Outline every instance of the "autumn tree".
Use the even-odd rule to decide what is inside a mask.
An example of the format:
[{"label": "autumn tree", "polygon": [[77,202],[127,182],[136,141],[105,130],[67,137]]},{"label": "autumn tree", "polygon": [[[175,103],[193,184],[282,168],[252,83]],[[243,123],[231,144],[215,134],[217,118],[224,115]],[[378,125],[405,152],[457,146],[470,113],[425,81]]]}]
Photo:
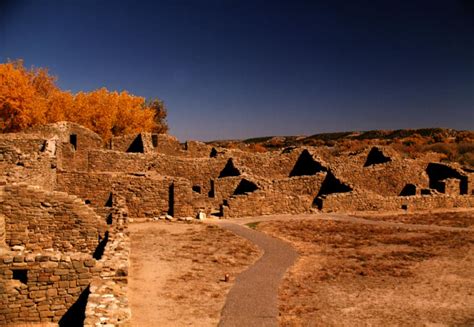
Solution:
[{"label": "autumn tree", "polygon": [[103,88],[90,92],[80,92],[76,94],[67,91],[63,91],[56,86],[56,78],[49,75],[47,69],[37,68],[26,69],[21,60],[0,64],[0,132],[6,132],[17,131],[27,127],[66,120],[78,123],[92,130],[102,136],[105,141],[109,140],[113,135],[121,135],[146,131],[151,132],[165,133],[168,129],[166,118],[167,112],[163,102],[157,98],[147,102],[145,98],[132,95],[125,91],[121,92],[109,91]]},{"label": "autumn tree", "polygon": [[166,121],[167,113],[167,109],[163,101],[158,98],[155,98],[147,102],[146,106],[154,111],[154,120],[156,125],[153,131],[153,132],[160,133],[167,133],[168,131],[168,127]]}]

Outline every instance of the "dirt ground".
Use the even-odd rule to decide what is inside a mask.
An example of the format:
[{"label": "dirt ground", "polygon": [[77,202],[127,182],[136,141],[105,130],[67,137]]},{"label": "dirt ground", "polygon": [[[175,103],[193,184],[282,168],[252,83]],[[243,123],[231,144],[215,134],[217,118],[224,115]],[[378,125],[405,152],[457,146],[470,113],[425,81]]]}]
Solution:
[{"label": "dirt ground", "polygon": [[353,216],[367,219],[414,224],[423,224],[453,227],[469,227],[474,226],[474,210],[462,210],[447,212],[431,212],[417,213],[395,214],[372,214],[360,213]]},{"label": "dirt ground", "polygon": [[[297,262],[287,273],[280,287],[279,298],[280,324],[284,326],[427,326],[474,326],[474,232],[458,232],[417,230],[343,222],[316,220],[262,222],[256,225],[257,229],[288,241],[298,250],[300,257]],[[428,216],[416,220],[431,220]]]},{"label": "dirt ground", "polygon": [[[261,254],[253,244],[213,225],[160,222],[130,224],[131,240],[131,264],[128,295],[132,312],[132,326],[216,326],[228,292],[232,286],[235,276],[257,260]],[[224,282],[225,273],[230,275],[230,282]]]}]

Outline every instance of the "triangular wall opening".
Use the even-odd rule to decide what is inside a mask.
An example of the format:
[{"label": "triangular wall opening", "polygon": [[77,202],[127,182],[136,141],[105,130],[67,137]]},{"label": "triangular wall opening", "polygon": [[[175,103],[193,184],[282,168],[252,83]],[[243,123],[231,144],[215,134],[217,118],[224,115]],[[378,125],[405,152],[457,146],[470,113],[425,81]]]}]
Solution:
[{"label": "triangular wall opening", "polygon": [[377,147],[373,147],[370,151],[365,162],[364,167],[366,167],[377,164],[380,164],[392,161],[390,157],[384,155],[382,151],[378,148]]},{"label": "triangular wall opening", "polygon": [[234,165],[232,158],[229,158],[225,166],[218,176],[218,178],[229,177],[241,176],[240,172]]},{"label": "triangular wall opening", "polygon": [[318,197],[335,193],[342,193],[349,192],[353,190],[350,186],[342,182],[334,176],[332,172],[328,172],[322,184],[317,196]]},{"label": "triangular wall opening", "polygon": [[130,145],[126,152],[129,153],[144,153],[144,147],[143,140],[141,134],[138,134],[138,135]]},{"label": "triangular wall opening", "polygon": [[257,190],[258,190],[258,186],[254,183],[246,179],[242,179],[235,190],[233,194],[234,195],[244,195],[244,194],[253,192]]},{"label": "triangular wall opening", "polygon": [[327,171],[327,168],[323,166],[313,158],[309,151],[305,149],[300,155],[293,168],[289,176],[292,177],[297,176],[314,175],[319,172]]}]

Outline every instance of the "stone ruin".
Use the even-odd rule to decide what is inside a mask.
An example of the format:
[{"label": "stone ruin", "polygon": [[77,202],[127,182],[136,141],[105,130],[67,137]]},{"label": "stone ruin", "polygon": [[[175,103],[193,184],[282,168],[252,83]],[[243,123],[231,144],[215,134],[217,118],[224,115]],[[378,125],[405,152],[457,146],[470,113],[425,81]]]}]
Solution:
[{"label": "stone ruin", "polygon": [[474,171],[454,164],[441,163],[435,154],[425,155],[417,160],[405,158],[389,147],[371,147],[355,153],[348,152],[334,156],[327,148],[313,147],[291,148],[263,153],[213,147],[200,142],[191,141],[181,144],[173,136],[148,133],[115,137],[107,144],[96,134],[77,124],[62,122],[26,130],[21,133],[0,135],[0,275],[0,324],[41,323],[57,323],[61,326],[82,325],[129,324],[130,312],[126,296],[129,253],[128,223],[130,219],[145,220],[161,217],[192,218],[212,215],[225,218],[274,214],[295,214],[315,212],[350,212],[354,211],[419,210],[442,208],[474,207]]}]

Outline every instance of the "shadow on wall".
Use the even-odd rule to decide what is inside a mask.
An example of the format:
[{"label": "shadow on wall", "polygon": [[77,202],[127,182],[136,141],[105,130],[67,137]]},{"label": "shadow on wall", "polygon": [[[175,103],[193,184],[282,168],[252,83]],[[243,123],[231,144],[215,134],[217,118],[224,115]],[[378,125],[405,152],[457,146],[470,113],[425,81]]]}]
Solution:
[{"label": "shadow on wall", "polygon": [[241,175],[240,172],[235,166],[231,157],[227,162],[225,166],[218,176],[218,178],[229,177],[239,176]]},{"label": "shadow on wall", "polygon": [[143,135],[139,134],[138,135],[130,145],[128,149],[125,151],[128,153],[144,153],[144,146],[142,136]]},{"label": "shadow on wall", "polygon": [[61,327],[82,327],[84,324],[86,307],[87,305],[88,297],[90,293],[90,287],[88,286],[81,294],[77,300],[69,309],[60,320],[58,324]]},{"label": "shadow on wall", "polygon": [[416,195],[416,186],[413,184],[409,184],[411,183],[407,184],[406,184],[400,193],[399,196],[412,196]]},{"label": "shadow on wall", "polygon": [[258,186],[254,183],[246,179],[242,179],[236,188],[233,194],[234,195],[245,195],[246,193],[250,193],[255,191],[258,190]]},{"label": "shadow on wall", "polygon": [[104,238],[99,240],[99,243],[93,254],[93,258],[97,260],[100,260],[102,257],[104,253],[109,237],[109,233],[110,232],[106,231],[104,237]]},{"label": "shadow on wall", "polygon": [[313,201],[313,206],[314,206],[321,210],[323,205],[323,197],[330,194],[337,193],[342,193],[351,192],[353,189],[349,186],[345,184],[335,177],[331,171],[329,171],[326,176],[317,195]]},{"label": "shadow on wall", "polygon": [[289,177],[301,176],[310,175],[314,175],[319,172],[323,172],[327,171],[327,168],[323,166],[313,158],[309,151],[305,149],[300,155],[293,168],[290,173]]},{"label": "shadow on wall", "polygon": [[460,194],[462,195],[468,193],[468,180],[467,176],[464,176],[454,169],[446,165],[438,163],[429,163],[426,170],[429,178],[429,186],[431,189],[435,189],[442,193],[445,193],[440,184],[440,181],[450,178],[455,178],[460,180]]},{"label": "shadow on wall", "polygon": [[378,148],[377,147],[373,147],[370,151],[365,162],[364,167],[367,167],[373,165],[380,164],[392,161],[390,157],[384,155],[382,151]]}]

